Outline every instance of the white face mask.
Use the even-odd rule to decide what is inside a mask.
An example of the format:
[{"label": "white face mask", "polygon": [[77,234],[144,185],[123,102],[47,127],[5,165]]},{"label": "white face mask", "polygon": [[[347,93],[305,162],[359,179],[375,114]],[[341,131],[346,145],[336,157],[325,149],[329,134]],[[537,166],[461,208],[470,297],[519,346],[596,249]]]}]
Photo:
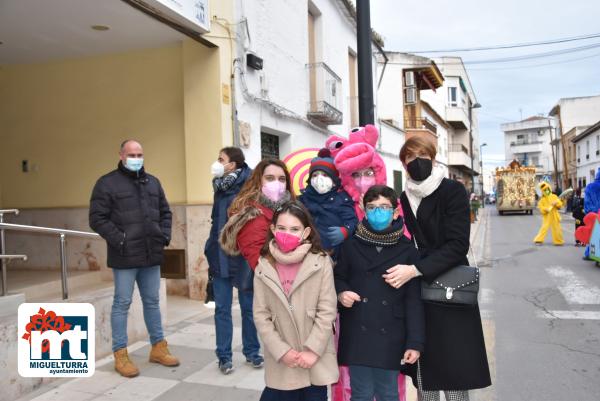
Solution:
[{"label": "white face mask", "polygon": [[224,169],[224,165],[217,161],[215,161],[211,166],[211,173],[214,177],[219,178],[223,176],[225,171]]},{"label": "white face mask", "polygon": [[322,175],[318,175],[312,178],[311,179],[311,186],[320,194],[324,194],[332,190],[333,186],[333,181],[330,177]]},{"label": "white face mask", "polygon": [[124,166],[131,171],[136,172],[140,171],[143,166],[144,160],[143,158],[131,158],[127,157]]}]

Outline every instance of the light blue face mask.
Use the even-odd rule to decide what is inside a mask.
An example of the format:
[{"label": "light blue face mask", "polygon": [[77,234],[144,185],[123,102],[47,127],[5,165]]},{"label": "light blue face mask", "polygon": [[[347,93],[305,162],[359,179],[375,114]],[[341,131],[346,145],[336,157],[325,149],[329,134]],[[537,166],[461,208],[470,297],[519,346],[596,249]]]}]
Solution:
[{"label": "light blue face mask", "polygon": [[374,208],[376,209],[366,211],[367,220],[373,229],[377,231],[381,231],[388,228],[393,219],[393,215],[394,211],[392,209],[386,210],[379,208]]},{"label": "light blue face mask", "polygon": [[124,166],[131,171],[136,172],[138,172],[143,167],[144,159],[142,158],[128,158],[130,157],[126,158],[126,162]]}]

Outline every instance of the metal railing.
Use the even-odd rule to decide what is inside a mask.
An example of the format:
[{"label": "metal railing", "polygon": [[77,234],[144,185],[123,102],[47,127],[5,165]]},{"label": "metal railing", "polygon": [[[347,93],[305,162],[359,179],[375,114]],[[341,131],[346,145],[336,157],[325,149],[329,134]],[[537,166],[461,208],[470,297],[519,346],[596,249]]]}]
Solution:
[{"label": "metal railing", "polygon": [[25,225],[6,223],[3,222],[3,214],[8,213],[13,213],[18,216],[19,211],[16,209],[0,210],[0,260],[2,264],[2,296],[7,295],[7,278],[6,259],[22,259],[26,260],[26,255],[5,255],[5,230],[19,231],[26,232],[59,235],[59,244],[61,268],[61,273],[62,295],[63,299],[68,299],[68,293],[66,243],[66,237],[70,236],[96,239],[100,239],[99,235],[95,233],[82,231],[54,228]]},{"label": "metal railing", "polygon": [[410,118],[405,118],[405,129],[426,129],[434,133],[437,133],[437,125],[426,117],[414,117]]},{"label": "metal railing", "polygon": [[310,101],[308,105],[307,118],[320,121],[326,124],[339,124],[343,121],[342,104],[342,84],[341,79],[328,65],[322,62],[310,63],[306,65],[309,74],[310,94]]},{"label": "metal railing", "polygon": [[543,142],[544,141],[534,140],[522,140],[520,141],[513,141],[509,144],[512,146],[533,145],[538,144],[542,144]]},{"label": "metal railing", "polygon": [[469,155],[469,152],[467,147],[461,144],[449,144],[449,151],[452,152],[462,152],[468,155]]}]

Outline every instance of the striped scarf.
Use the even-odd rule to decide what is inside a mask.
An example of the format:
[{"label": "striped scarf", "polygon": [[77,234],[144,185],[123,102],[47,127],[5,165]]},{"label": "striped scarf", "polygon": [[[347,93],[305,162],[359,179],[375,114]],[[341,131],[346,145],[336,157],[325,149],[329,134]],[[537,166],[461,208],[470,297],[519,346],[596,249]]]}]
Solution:
[{"label": "striped scarf", "polygon": [[227,191],[235,182],[243,169],[239,168],[241,169],[237,169],[223,177],[213,179],[213,188],[215,192],[220,191]]}]

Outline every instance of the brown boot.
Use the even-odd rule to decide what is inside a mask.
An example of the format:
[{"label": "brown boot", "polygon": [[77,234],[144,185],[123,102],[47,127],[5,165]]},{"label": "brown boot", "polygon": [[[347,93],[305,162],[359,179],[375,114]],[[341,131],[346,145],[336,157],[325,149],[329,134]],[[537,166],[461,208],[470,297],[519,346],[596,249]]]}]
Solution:
[{"label": "brown boot", "polygon": [[135,365],[130,359],[128,355],[127,348],[123,348],[114,352],[115,366],[115,370],[123,376],[131,378],[139,375],[139,370]]},{"label": "brown boot", "polygon": [[166,340],[163,340],[153,345],[150,353],[149,360],[151,362],[158,363],[170,367],[178,366],[180,364],[179,360],[170,353],[167,344]]}]

